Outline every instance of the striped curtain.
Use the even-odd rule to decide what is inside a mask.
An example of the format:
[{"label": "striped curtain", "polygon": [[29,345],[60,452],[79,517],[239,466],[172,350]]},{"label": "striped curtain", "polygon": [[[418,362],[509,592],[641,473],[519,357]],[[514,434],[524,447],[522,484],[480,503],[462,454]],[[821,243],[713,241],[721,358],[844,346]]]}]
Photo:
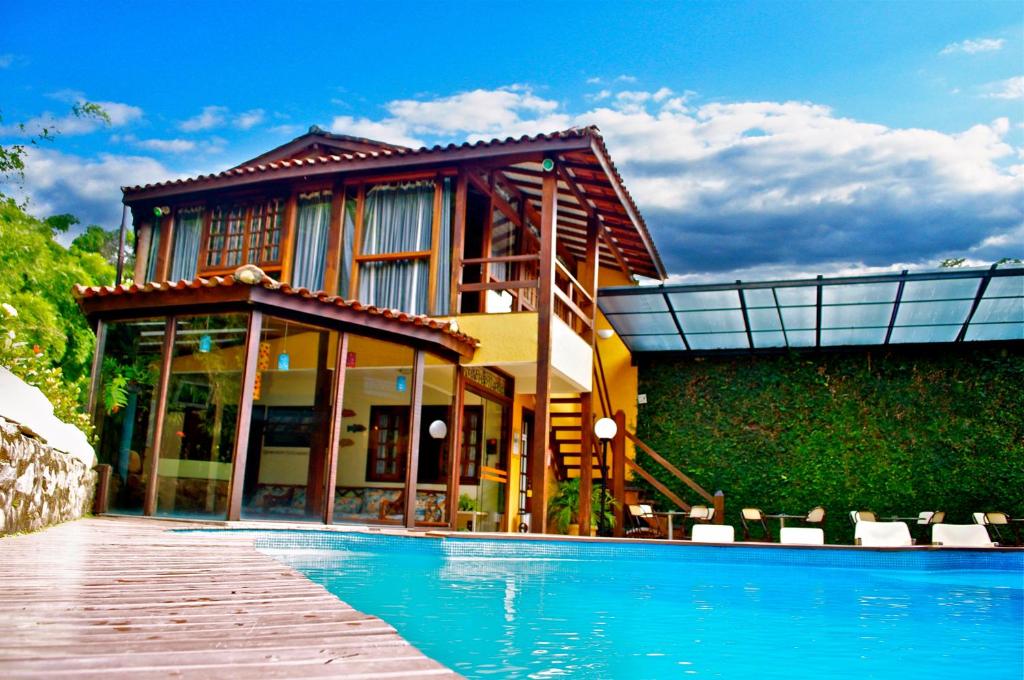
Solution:
[{"label": "striped curtain", "polygon": [[146,267],[145,282],[155,281],[157,273],[157,262],[160,244],[160,222],[157,220],[151,224],[150,231],[150,245]]},{"label": "striped curtain", "polygon": [[197,268],[203,217],[203,210],[200,206],[175,211],[174,239],[169,280],[174,281],[195,279]]},{"label": "striped curtain", "polygon": [[329,192],[319,193],[299,196],[295,240],[294,245],[295,249],[291,284],[293,288],[306,288],[312,291],[319,291],[323,288],[332,197]]},{"label": "striped curtain", "polygon": [[[434,191],[434,182],[421,182],[412,184],[375,187],[366,193],[362,249],[362,254],[370,255],[429,250],[431,246],[431,231]],[[368,262],[360,264],[359,277],[360,282],[359,299],[365,303],[420,314],[427,312],[429,263],[426,259],[389,262]]]},{"label": "striped curtain", "polygon": [[353,259],[353,246],[356,216],[356,197],[350,194],[346,196],[343,218],[343,232],[341,264],[339,273],[338,292],[339,296],[347,299],[355,296],[350,294],[349,288]]}]

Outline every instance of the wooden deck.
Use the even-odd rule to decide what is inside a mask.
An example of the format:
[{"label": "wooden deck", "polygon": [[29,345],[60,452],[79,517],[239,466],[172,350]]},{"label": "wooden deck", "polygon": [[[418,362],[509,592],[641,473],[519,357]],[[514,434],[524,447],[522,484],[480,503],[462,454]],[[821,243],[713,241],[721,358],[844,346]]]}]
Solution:
[{"label": "wooden deck", "polygon": [[228,534],[217,536],[168,532],[183,525],[155,520],[100,518],[77,521],[34,534],[0,539],[0,678],[108,677],[113,678],[280,678],[290,677],[407,678],[460,676],[419,652],[380,619],[360,613],[287,566],[255,550],[248,539]]}]

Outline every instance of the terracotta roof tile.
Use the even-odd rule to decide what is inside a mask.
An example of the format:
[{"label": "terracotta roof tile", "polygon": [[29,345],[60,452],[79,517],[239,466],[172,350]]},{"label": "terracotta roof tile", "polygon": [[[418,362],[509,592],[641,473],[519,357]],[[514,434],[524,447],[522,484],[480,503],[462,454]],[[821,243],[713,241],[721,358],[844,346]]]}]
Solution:
[{"label": "terracotta roof tile", "polygon": [[355,300],[346,300],[339,296],[329,295],[322,291],[310,291],[305,288],[296,288],[278,282],[255,268],[259,275],[253,283],[237,280],[238,272],[230,276],[199,277],[189,280],[151,282],[140,285],[133,283],[114,286],[84,286],[76,283],[72,289],[73,296],[78,300],[96,297],[160,294],[174,290],[178,291],[208,287],[247,285],[259,286],[269,290],[274,290],[283,295],[317,300],[323,304],[346,308],[358,313],[390,319],[403,323],[426,327],[452,337],[461,343],[474,348],[479,346],[478,340],[458,330],[457,324],[453,321],[437,319],[424,315],[410,314],[396,310],[363,304]]}]

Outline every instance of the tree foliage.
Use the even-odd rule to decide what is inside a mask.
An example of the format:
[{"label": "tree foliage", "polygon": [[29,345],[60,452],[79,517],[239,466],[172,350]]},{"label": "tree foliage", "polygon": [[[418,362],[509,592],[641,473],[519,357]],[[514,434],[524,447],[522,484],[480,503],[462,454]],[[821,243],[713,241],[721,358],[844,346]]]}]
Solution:
[{"label": "tree foliage", "polygon": [[0,297],[0,301],[16,308],[19,314],[8,321],[8,328],[31,347],[37,346],[50,367],[62,369],[63,375],[73,388],[80,388],[87,379],[94,345],[94,336],[71,294],[73,284],[106,285],[114,282],[114,268],[105,256],[80,245],[66,248],[54,239],[55,230],[67,223],[66,219],[42,221],[30,216],[11,200],[0,200]]},{"label": "tree foliage", "polygon": [[[827,508],[826,540],[835,543],[852,543],[849,510],[873,510],[881,516],[911,517],[924,510],[945,510],[951,523],[971,523],[971,512],[1000,510],[1024,516],[1024,351],[1017,349],[945,348],[926,353],[897,350],[824,355],[799,354],[722,359],[659,361],[640,366],[641,390],[649,397],[639,416],[639,437],[710,491],[724,490],[727,504],[726,521],[740,528],[739,509],[756,506],[769,513],[802,514],[819,503]],[[693,496],[679,481],[641,453],[639,464],[684,498]]]}]

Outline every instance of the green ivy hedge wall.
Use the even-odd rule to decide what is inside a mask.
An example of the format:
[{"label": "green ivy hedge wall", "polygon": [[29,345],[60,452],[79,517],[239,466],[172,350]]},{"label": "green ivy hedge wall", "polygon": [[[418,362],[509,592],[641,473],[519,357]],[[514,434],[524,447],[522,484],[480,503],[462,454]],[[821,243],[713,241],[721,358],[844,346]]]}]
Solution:
[{"label": "green ivy hedge wall", "polygon": [[[722,489],[726,496],[726,522],[733,524],[741,538],[740,508],[754,506],[768,513],[802,514],[819,503],[827,509],[826,542],[853,543],[848,511],[855,509],[872,510],[882,516],[915,516],[922,510],[947,510],[947,523],[970,523],[972,511],[1000,510],[1024,517],[1024,349],[946,348],[925,352],[908,350],[694,359],[640,359],[640,393],[647,394],[647,404],[640,407],[637,435],[711,492]],[[641,452],[639,464],[687,500],[699,498]],[[661,495],[647,487],[646,495],[658,499]],[[769,521],[772,531],[777,535],[778,521]]]}]

